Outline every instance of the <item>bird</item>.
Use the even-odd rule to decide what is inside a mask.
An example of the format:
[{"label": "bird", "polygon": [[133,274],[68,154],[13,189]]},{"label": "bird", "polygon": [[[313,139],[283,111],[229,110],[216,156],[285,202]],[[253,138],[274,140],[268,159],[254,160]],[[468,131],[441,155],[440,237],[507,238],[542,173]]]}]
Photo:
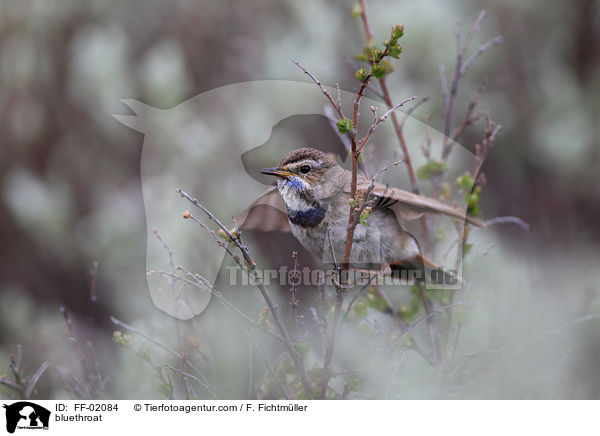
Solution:
[{"label": "bird", "polygon": [[[260,196],[242,215],[240,219],[245,220],[253,206],[265,204],[277,207],[276,203],[283,200],[289,230],[305,249],[317,258],[340,261],[344,253],[351,203],[351,172],[341,167],[334,157],[314,148],[306,147],[294,150],[285,156],[277,167],[261,169],[260,173],[276,177],[276,185]],[[357,180],[357,198],[364,198],[372,184],[368,205],[369,215],[363,223],[356,225],[350,257],[350,267],[356,269],[377,270],[386,274],[403,270],[423,271],[427,268],[438,269],[437,265],[424,256],[415,237],[403,227],[402,222],[414,219],[426,213],[442,214],[485,228],[484,222],[466,215],[461,211],[437,200],[396,188],[392,188],[358,175]],[[260,218],[244,227],[270,227],[271,231],[276,226]],[[286,230],[285,223],[279,228]]]}]

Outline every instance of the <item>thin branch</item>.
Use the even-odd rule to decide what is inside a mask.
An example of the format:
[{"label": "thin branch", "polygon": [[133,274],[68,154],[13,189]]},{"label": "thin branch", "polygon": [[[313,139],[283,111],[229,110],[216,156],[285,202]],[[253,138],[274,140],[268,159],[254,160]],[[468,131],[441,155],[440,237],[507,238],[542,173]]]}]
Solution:
[{"label": "thin branch", "polygon": [[[480,29],[480,25],[482,20],[487,14],[487,10],[481,10],[478,16],[474,22],[468,33],[462,46],[462,51],[465,52],[469,48],[472,39],[475,33]],[[457,42],[460,38],[460,34],[459,32]]]},{"label": "thin branch", "polygon": [[336,258],[335,250],[334,248],[330,232],[328,227],[327,232],[327,234],[331,252],[332,254],[332,258],[333,264],[335,269],[338,270],[339,267]]},{"label": "thin branch", "polygon": [[160,365],[171,370],[179,374],[184,377],[188,377],[200,384],[200,385],[210,393],[213,398],[214,399],[218,400],[219,399],[215,392],[202,380],[197,377],[182,370],[165,363],[163,363]]},{"label": "thin branch", "polygon": [[503,42],[503,38],[501,36],[497,36],[482,45],[481,44],[478,48],[463,64],[461,68],[461,75],[466,75],[471,64],[475,60],[486,51],[495,46],[499,45]]},{"label": "thin branch", "polygon": [[367,38],[367,42],[370,43],[373,39],[373,33],[372,33],[370,28],[367,9],[366,2],[365,0],[359,0],[359,2],[361,9],[361,20],[362,20],[365,31],[366,36]]},{"label": "thin branch", "polygon": [[418,100],[405,112],[405,116],[404,117],[400,123],[400,128],[402,129],[408,119],[417,108],[422,104],[428,101],[429,100],[429,96],[424,96]]},{"label": "thin branch", "polygon": [[[420,194],[420,190],[417,177],[413,167],[407,144],[403,132],[402,127],[395,112],[392,112],[391,117],[394,128],[407,163],[406,163],[409,174],[409,179],[411,184],[411,188],[414,193]],[[394,106],[384,77],[382,77],[379,81],[384,97],[386,105],[390,108]]]},{"label": "thin branch", "polygon": [[407,102],[415,100],[417,96],[412,97],[408,98],[390,108],[385,114],[380,117],[375,117],[373,122],[369,128],[367,134],[360,142],[356,153],[360,153],[370,137],[374,132],[378,126],[386,120],[390,115],[393,112],[397,109],[402,106]]},{"label": "thin branch", "polygon": [[181,353],[156,339],[153,338],[136,328],[127,324],[113,316],[111,316],[110,319],[113,324],[117,325],[143,338],[149,342],[170,353],[176,357],[180,360],[184,360],[187,365],[194,370],[197,374],[202,375],[201,371],[193,365],[194,364]]},{"label": "thin branch", "polygon": [[261,294],[267,305],[275,323],[284,341],[284,344],[293,362],[300,374],[301,381],[306,394],[309,399],[312,395],[311,387],[306,374],[303,362],[298,354],[286,328],[279,315],[278,307],[274,302],[270,294],[261,279],[256,273],[256,263],[251,256],[246,246],[240,242],[239,231],[235,236],[221,223],[219,219],[201,204],[197,199],[193,198],[181,189],[177,189],[176,192],[202,211],[223,230],[230,240],[241,252],[248,271],[254,278],[254,284]]},{"label": "thin branch", "polygon": [[487,77],[481,83],[471,99],[467,108],[464,119],[461,123],[454,131],[451,138],[446,138],[449,142],[444,144],[446,148],[445,153],[446,157],[451,151],[452,145],[460,139],[466,128],[474,123],[482,117],[484,113],[480,113],[473,115],[474,110],[479,102],[479,97],[484,90],[487,83]]},{"label": "thin branch", "polygon": [[295,322],[295,339],[297,342],[299,338],[300,322],[300,316],[298,313],[297,308],[299,301],[297,297],[297,285],[300,280],[298,270],[298,266],[297,251],[293,251],[292,256],[294,263],[294,267],[292,273],[292,281],[290,291],[291,299],[290,303],[292,307],[293,314]]},{"label": "thin branch", "polygon": [[476,277],[481,267],[483,261],[488,255],[490,251],[496,247],[496,243],[491,243],[482,253],[479,257],[469,280],[469,282],[465,291],[465,296],[469,295],[471,289],[473,285],[475,277]]},{"label": "thin branch", "polygon": [[448,107],[448,103],[449,93],[448,89],[446,72],[444,64],[440,64],[439,67],[439,71],[441,88],[442,96],[444,104],[444,108]]},{"label": "thin branch", "polygon": [[[377,171],[373,177],[371,178],[371,182],[364,196],[360,205],[356,209],[356,214],[359,218],[361,216],[367,206],[368,202],[370,201],[370,197],[374,188],[375,182],[378,177],[390,168],[406,161],[403,158],[387,165],[381,169]],[[356,228],[360,220],[355,220],[352,224],[352,231]]]},{"label": "thin branch", "polygon": [[[502,37],[497,37],[480,46],[476,52],[465,61],[464,58],[470,46],[473,36],[480,27],[480,24],[486,14],[486,10],[482,10],[473,24],[463,42],[460,42],[460,25],[457,25],[457,52],[455,70],[450,91],[444,105],[445,119],[444,138],[449,138],[452,126],[453,115],[459,83],[461,78],[466,74],[471,63],[484,52],[490,48],[502,42]],[[446,160],[449,152],[446,147],[443,147],[442,154],[442,160]]]},{"label": "thin branch", "polygon": [[338,106],[329,92],[316,77],[296,60],[294,60],[293,63],[303,70],[306,75],[307,75],[317,84],[321,91],[327,98],[336,110],[340,118],[345,118],[340,105]]},{"label": "thin branch", "polygon": [[98,299],[96,291],[97,276],[98,272],[99,263],[95,260],[92,264],[92,268],[90,272],[90,278],[91,276],[90,285],[90,297],[89,295],[90,307],[89,321],[91,325],[94,321],[94,320]]},{"label": "thin branch", "polygon": [[600,320],[600,314],[589,314],[584,316],[573,319],[563,323],[555,329],[554,329],[553,333],[558,333],[563,330],[581,323],[594,320]]},{"label": "thin branch", "polygon": [[428,331],[429,333],[433,356],[433,360],[437,366],[440,362],[440,349],[435,320],[432,315],[435,313],[430,300],[426,296],[422,285],[418,285],[418,289],[420,297],[422,301],[426,315],[424,318],[427,322]]},{"label": "thin branch", "polygon": [[519,226],[523,229],[527,231],[530,229],[530,225],[525,221],[518,217],[512,216],[505,216],[503,217],[498,217],[485,221],[486,226],[490,227],[489,226],[497,224],[513,223]]},{"label": "thin branch", "polygon": [[377,277],[377,275],[373,275],[371,276],[370,276],[366,284],[361,287],[361,288],[355,295],[348,305],[344,313],[344,315],[342,321],[343,322],[346,320],[355,302],[360,296],[368,287],[371,283],[373,279]]},{"label": "thin branch", "polygon": [[441,313],[447,311],[452,308],[459,306],[470,305],[477,305],[481,303],[478,301],[457,301],[457,302],[436,308],[437,309],[432,309],[430,313],[426,314],[414,321],[403,330],[398,337],[394,338],[394,340],[390,343],[386,349],[386,352],[390,350],[392,346],[400,340],[404,336],[408,334],[421,323],[429,319],[438,313]]},{"label": "thin branch", "polygon": [[[278,334],[272,330],[263,328],[258,322],[248,316],[233,304],[223,297],[222,293],[211,286],[206,279],[198,275],[196,276],[179,265],[175,269],[182,271],[187,275],[195,280],[195,282],[193,282],[177,275],[172,275],[177,279],[192,286],[199,287],[203,289],[208,289],[211,293],[212,296],[216,297],[223,306],[237,315],[242,319],[261,331],[265,331],[278,340],[283,341],[283,338]],[[153,273],[164,274],[171,274],[164,271],[152,271]]]},{"label": "thin branch", "polygon": [[31,394],[33,391],[36,385],[43,374],[49,366],[49,363],[45,360],[40,366],[38,369],[32,376],[29,380],[29,382],[25,391],[25,398],[30,398]]},{"label": "thin branch", "polygon": [[283,397],[287,400],[290,400],[290,398],[286,391],[286,390],[282,383],[269,362],[265,351],[265,356],[264,358],[265,364],[275,383],[282,393]]},{"label": "thin branch", "polygon": [[150,337],[140,330],[121,321],[113,316],[110,316],[110,319],[113,324],[117,325],[143,338],[166,351],[172,354],[178,358],[182,358],[179,352],[167,345],[154,338]]},{"label": "thin branch", "polygon": [[[406,161],[406,165],[411,185],[411,189],[415,194],[420,194],[420,189],[418,180],[413,167],[411,158],[403,132],[403,125],[399,123],[396,113],[392,111],[391,115],[392,123],[401,147],[403,155]],[[373,35],[369,23],[366,2],[365,0],[359,0],[361,11],[361,18],[367,39],[369,44],[373,39]],[[386,82],[385,76],[378,79],[379,81],[385,103],[390,108],[394,107]],[[419,219],[421,225],[426,247],[428,248],[430,244],[429,230],[424,216]],[[351,192],[353,198],[355,192]]]},{"label": "thin branch", "polygon": [[4,377],[5,376],[0,376],[0,385],[3,385],[8,387],[18,392],[23,393],[23,387],[22,387],[15,382]]}]

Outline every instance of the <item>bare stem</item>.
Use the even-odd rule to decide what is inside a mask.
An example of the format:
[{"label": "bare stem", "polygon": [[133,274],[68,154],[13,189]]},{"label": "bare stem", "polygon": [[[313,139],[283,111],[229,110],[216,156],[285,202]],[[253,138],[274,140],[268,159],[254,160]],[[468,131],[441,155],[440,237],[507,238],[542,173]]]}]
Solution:
[{"label": "bare stem", "polygon": [[[317,84],[321,91],[327,98],[335,109],[341,119],[345,118],[341,108],[341,104],[336,103],[331,95],[318,79],[315,75],[314,75],[303,66],[296,60],[294,60],[293,63],[303,70],[306,75],[307,75]],[[339,91],[339,86],[338,89]]]},{"label": "bare stem", "polygon": [[187,200],[206,214],[208,218],[215,222],[228,237],[230,241],[239,249],[242,254],[248,272],[253,278],[254,284],[261,294],[267,305],[277,328],[283,339],[284,345],[300,375],[301,381],[306,394],[308,398],[312,397],[311,389],[301,357],[299,356],[286,328],[280,318],[278,306],[276,305],[261,279],[256,273],[256,263],[251,256],[247,248],[241,241],[239,232],[234,236],[220,220],[200,203],[197,199],[193,198],[181,189],[177,189],[177,193]]}]

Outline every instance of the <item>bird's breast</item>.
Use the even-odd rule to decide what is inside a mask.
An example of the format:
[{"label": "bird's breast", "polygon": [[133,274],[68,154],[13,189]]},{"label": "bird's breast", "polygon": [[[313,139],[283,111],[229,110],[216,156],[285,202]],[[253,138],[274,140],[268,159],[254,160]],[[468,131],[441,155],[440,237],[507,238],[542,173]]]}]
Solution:
[{"label": "bird's breast", "polygon": [[303,227],[314,227],[321,223],[321,222],[325,217],[327,210],[317,205],[315,205],[305,210],[294,210],[287,206],[287,213],[289,220],[292,224],[297,225]]}]

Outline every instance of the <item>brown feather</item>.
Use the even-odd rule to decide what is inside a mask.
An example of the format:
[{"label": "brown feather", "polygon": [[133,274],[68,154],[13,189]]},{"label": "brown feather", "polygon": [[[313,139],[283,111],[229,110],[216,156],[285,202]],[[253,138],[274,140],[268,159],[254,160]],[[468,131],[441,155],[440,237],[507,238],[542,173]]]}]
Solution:
[{"label": "brown feather", "polygon": [[[386,186],[375,181],[372,195],[398,201],[388,206],[393,210],[402,218],[409,220],[417,218],[424,213],[434,213],[443,214],[458,219],[467,221],[469,223],[482,228],[486,227],[485,223],[478,219],[468,216],[462,211],[432,198],[426,197],[403,190]],[[372,182],[363,177],[358,177],[357,190],[365,194]],[[345,192],[351,192],[349,186]]]},{"label": "brown feather", "polygon": [[264,232],[278,230],[284,232],[290,232],[291,228],[287,217],[285,204],[276,187],[272,187],[259,196],[256,200],[236,217],[236,221],[242,229],[251,230],[259,230]]}]

